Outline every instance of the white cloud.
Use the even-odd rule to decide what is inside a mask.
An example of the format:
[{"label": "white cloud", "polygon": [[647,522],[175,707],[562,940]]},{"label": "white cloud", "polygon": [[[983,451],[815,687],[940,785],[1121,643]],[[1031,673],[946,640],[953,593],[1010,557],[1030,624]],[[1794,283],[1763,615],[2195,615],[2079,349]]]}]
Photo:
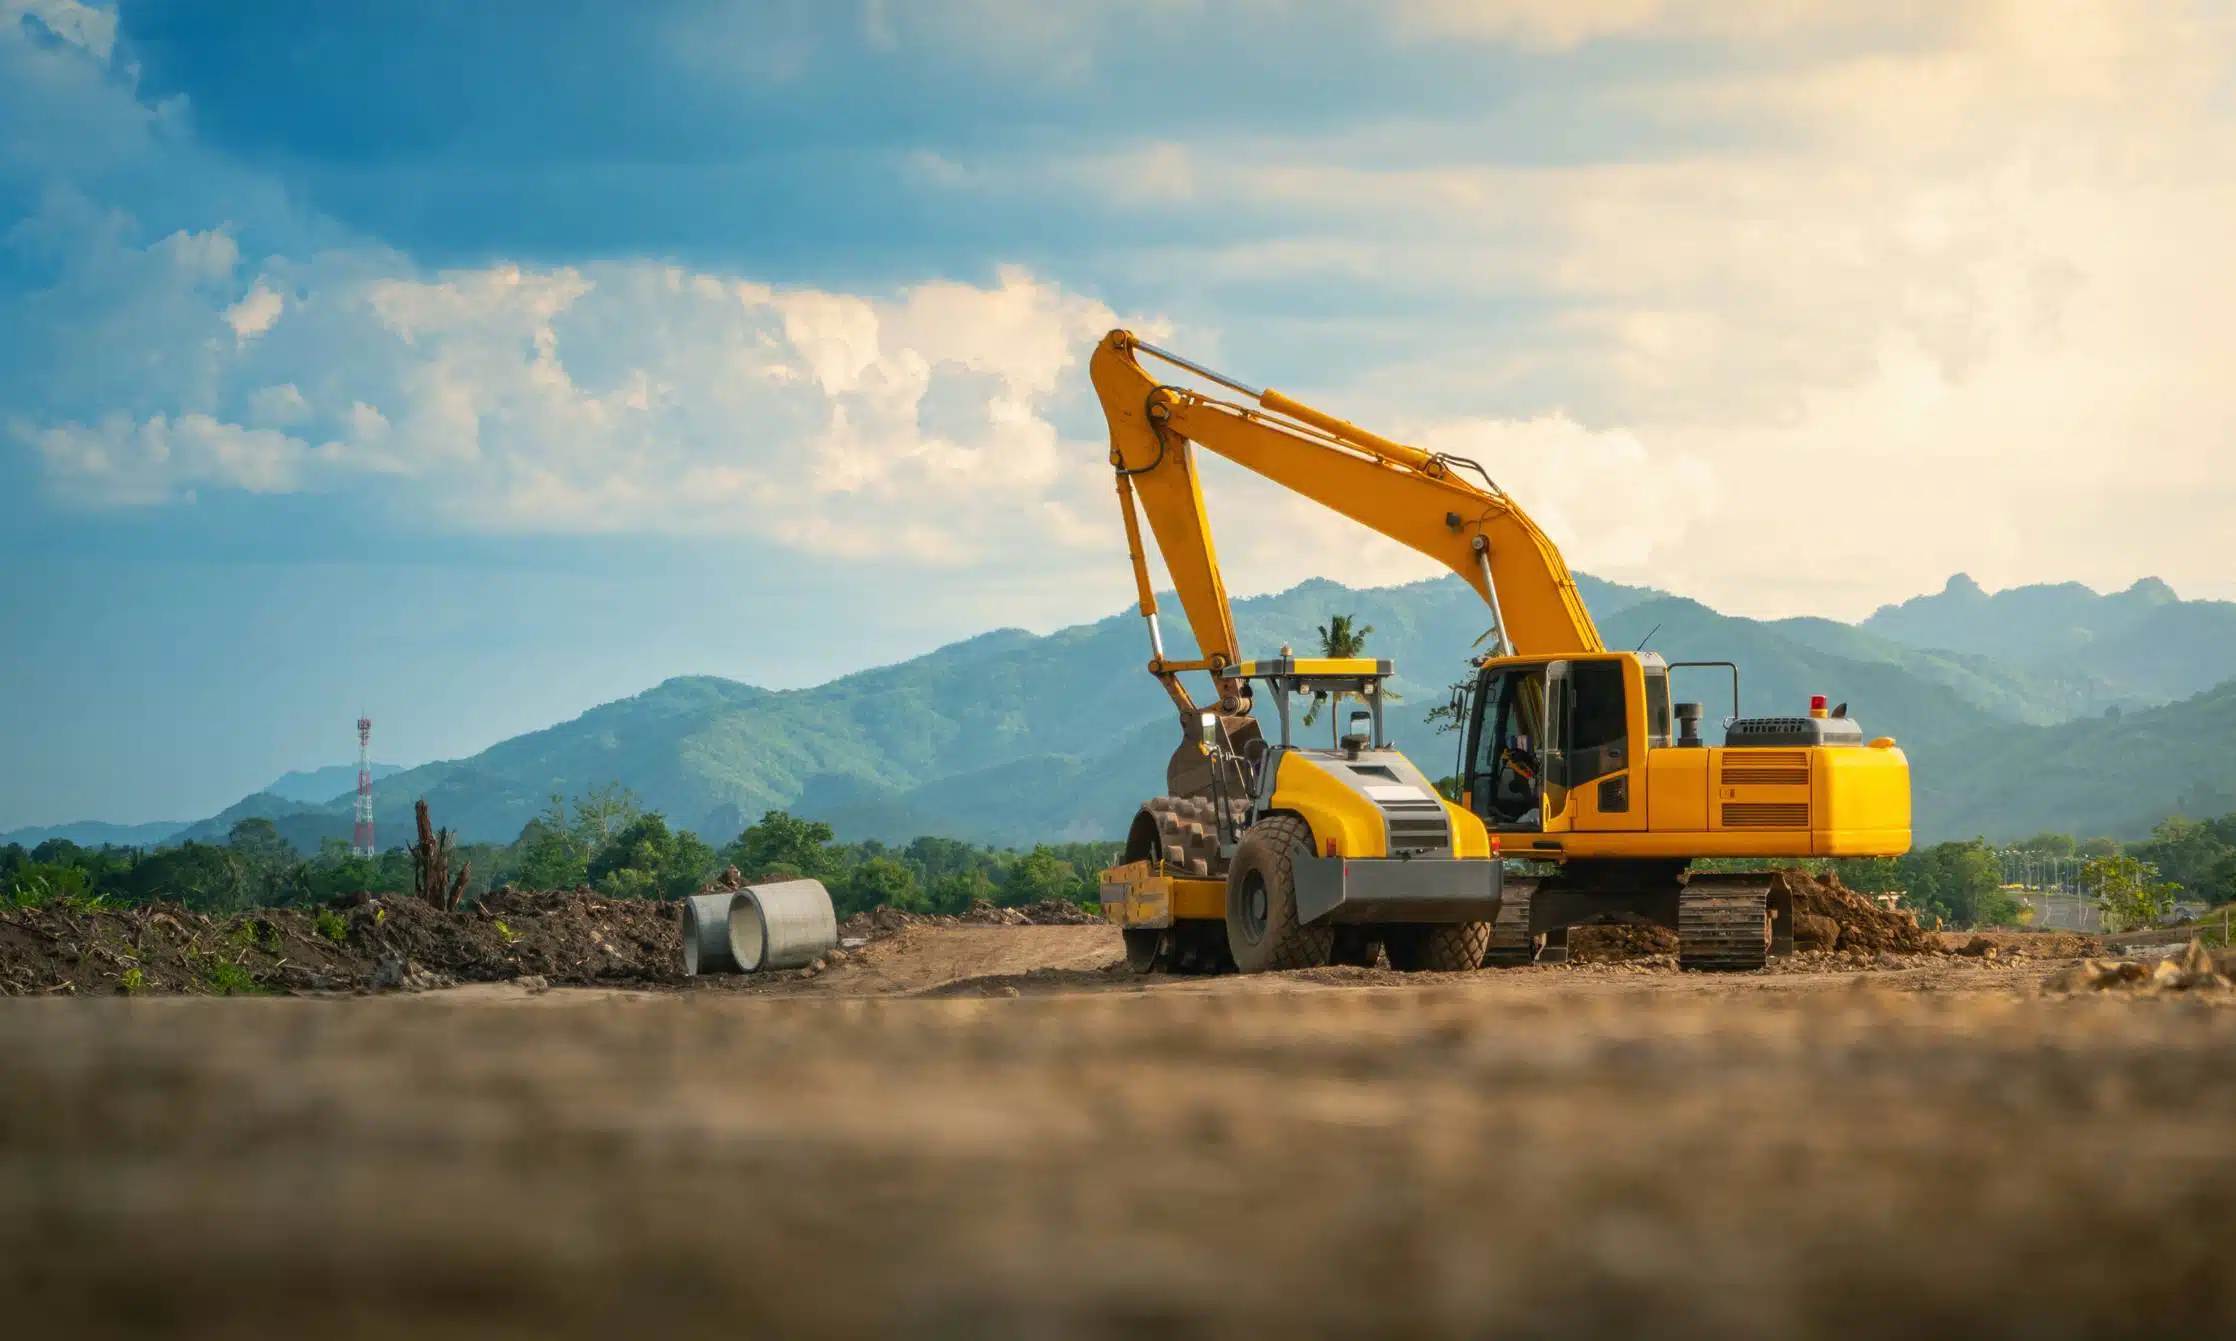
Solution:
[{"label": "white cloud", "polygon": [[307,446],[275,430],[245,428],[201,414],[184,414],[175,419],[159,414],[137,423],[123,415],[111,415],[92,427],[74,423],[40,428],[18,423],[15,434],[40,454],[56,491],[75,501],[105,506],[141,506],[172,502],[190,496],[194,485],[211,484],[257,493],[290,493],[301,486]]},{"label": "white cloud", "polygon": [[310,407],[298,388],[291,382],[261,387],[249,393],[248,401],[251,418],[259,424],[283,426],[299,422],[311,415]]},{"label": "white cloud", "polygon": [[[1242,243],[1127,257],[1187,287],[1214,283],[1237,295],[1314,294],[1307,319],[1260,299],[1282,342],[1346,348],[1332,332],[1357,332],[1391,350],[1321,396],[1364,422],[1531,421],[1560,412],[1638,444],[1647,480],[1705,471],[1716,487],[1646,530],[1587,520],[1571,476],[1516,473],[1511,443],[1485,445],[1486,464],[1535,512],[1578,518],[1564,542],[1577,566],[1608,572],[1652,535],[1639,577],[1752,613],[1861,613],[1964,568],[1993,585],[2073,577],[2111,588],[2157,572],[2187,591],[2228,591],[2226,524],[2201,500],[2236,501],[2228,435],[2236,398],[2223,353],[2236,339],[2236,111],[2228,102],[2236,33],[2226,8],[2071,0],[2056,7],[1985,2],[1887,11],[1835,4],[1723,8],[1617,3],[1454,6],[1442,17],[1473,32],[1563,46],[1611,34],[1710,36],[1747,57],[1598,90],[1572,111],[1686,131],[1682,154],[1516,165],[1468,151],[1464,135],[1367,124],[1332,135],[1188,146],[1205,214],[1252,209],[1285,225]],[[1050,170],[1133,210],[1139,150]],[[1361,294],[1379,317],[1330,324],[1327,294]]]},{"label": "white cloud", "polygon": [[[1315,119],[1310,134],[1108,140],[1106,152],[1031,162],[927,146],[903,166],[906,180],[952,197],[1049,192],[1119,224],[1042,269],[857,291],[771,287],[761,276],[630,261],[429,271],[367,242],[326,246],[257,224],[237,181],[197,214],[146,226],[63,185],[9,239],[53,261],[54,283],[15,313],[26,354],[3,387],[58,493],[80,504],[182,502],[196,489],[397,489],[414,517],[474,531],[742,532],[799,551],[957,564],[1076,553],[1082,573],[1110,560],[1116,541],[1083,357],[1114,314],[1071,280],[1117,284],[1179,314],[1183,347],[1223,362],[1223,346],[1273,351],[1237,368],[1363,422],[1480,457],[1584,567],[1764,613],[1864,610],[1966,568],[1992,584],[2070,575],[2110,586],[2156,570],[2190,591],[2227,583],[2223,516],[2236,497],[2225,439],[2236,401],[2220,352],[2236,341],[2236,151],[2226,94],[2236,46],[2222,9],[2095,0],[1682,5],[1663,0],[1410,0],[1394,16],[1405,40],[1564,51],[1612,38],[1718,57],[1640,62],[1637,76],[1590,75],[1517,122],[1511,105],[1443,103]],[[0,120],[63,88],[98,134],[39,134],[0,145],[37,182],[109,182],[145,169],[183,128],[102,69],[114,35],[89,14],[63,50],[1,41]],[[1213,507],[1236,589],[1281,585],[1316,572],[1352,581],[1419,576],[1423,561],[1247,480],[1218,479]],[[1030,9],[988,60],[1065,47],[1108,17],[1089,6],[982,0],[966,20],[899,7],[863,16],[906,54],[931,29]],[[1644,129],[1649,147],[1543,151],[1514,132],[1559,123],[1589,146],[1612,125]],[[1257,0],[1269,25],[1305,7]],[[1169,242],[1203,231],[1241,242]]]},{"label": "white cloud", "polygon": [[[131,276],[157,263],[188,280],[166,303],[114,302],[99,319],[109,368],[162,364],[187,347],[203,375],[173,388],[174,400],[137,417],[115,413],[19,426],[17,438],[37,448],[56,494],[80,506],[186,503],[210,487],[286,493],[411,479],[410,508],[467,531],[748,533],[806,552],[954,564],[1036,546],[1084,544],[1074,509],[1104,481],[1100,443],[1067,441],[1050,416],[1083,407],[1083,357],[1116,315],[1014,268],[984,286],[939,281],[880,296],[770,287],[741,278],[631,262],[540,269],[507,264],[421,276],[395,257],[326,254],[306,262],[273,255],[245,295],[232,278],[242,258],[226,232],[178,233],[140,251],[114,234],[81,233],[71,267],[81,274]],[[194,335],[222,323],[235,337],[219,346]],[[290,339],[263,341],[286,307]]]},{"label": "white cloud", "polygon": [[285,306],[282,297],[259,281],[241,301],[223,312],[224,321],[234,330],[237,343],[244,344],[270,330],[278,321]]},{"label": "white cloud", "polygon": [[117,27],[117,15],[114,9],[84,4],[77,0],[0,0],[0,22],[16,24],[27,14],[56,36],[85,50],[103,61],[108,60],[113,49]]}]

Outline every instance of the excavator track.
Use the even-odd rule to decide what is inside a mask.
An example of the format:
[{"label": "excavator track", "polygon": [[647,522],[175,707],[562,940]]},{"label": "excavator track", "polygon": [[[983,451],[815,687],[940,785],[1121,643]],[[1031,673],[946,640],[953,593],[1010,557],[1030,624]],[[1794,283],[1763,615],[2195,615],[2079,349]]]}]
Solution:
[{"label": "excavator track", "polygon": [[1491,927],[1490,941],[1482,962],[1485,967],[1524,967],[1536,962],[1536,939],[1531,929],[1531,900],[1537,881],[1527,879],[1509,879],[1503,884],[1499,908]]},{"label": "excavator track", "polygon": [[1771,948],[1770,878],[1762,875],[1698,875],[1691,876],[1679,896],[1677,911],[1680,969],[1698,971],[1751,971],[1763,968]]}]

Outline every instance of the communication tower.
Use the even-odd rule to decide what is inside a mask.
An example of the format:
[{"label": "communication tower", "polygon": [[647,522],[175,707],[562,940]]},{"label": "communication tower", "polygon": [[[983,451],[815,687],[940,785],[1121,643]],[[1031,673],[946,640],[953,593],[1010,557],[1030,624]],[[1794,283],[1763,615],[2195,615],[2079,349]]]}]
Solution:
[{"label": "communication tower", "polygon": [[356,720],[360,746],[354,831],[352,846],[355,855],[368,858],[376,856],[373,821],[372,781],[370,770],[369,738],[372,724],[370,718],[362,715]]}]

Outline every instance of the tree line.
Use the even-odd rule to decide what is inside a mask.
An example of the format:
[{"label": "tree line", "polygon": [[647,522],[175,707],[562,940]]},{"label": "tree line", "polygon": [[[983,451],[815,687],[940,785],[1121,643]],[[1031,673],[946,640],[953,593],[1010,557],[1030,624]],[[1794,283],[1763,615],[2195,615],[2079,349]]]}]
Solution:
[{"label": "tree line", "polygon": [[[772,810],[720,848],[642,807],[627,789],[613,784],[568,800],[558,796],[509,844],[459,844],[452,859],[471,863],[468,901],[502,885],[537,890],[588,888],[609,897],[673,899],[699,891],[732,865],[751,881],[809,877],[824,881],[841,916],[883,905],[912,911],[962,913],[981,900],[1009,907],[1052,899],[1090,905],[1097,898],[1096,872],[1118,860],[1121,843],[1044,843],[1020,852],[927,835],[895,847],[873,840],[841,844],[828,824]],[[356,892],[400,894],[412,889],[412,862],[403,845],[369,857],[356,855],[345,840],[330,837],[308,858],[298,853],[266,818],[235,822],[224,843],[191,841],[153,849],[82,846],[64,839],[0,846],[0,903],[27,907],[53,902],[132,904],[170,900],[204,912],[315,905]]]},{"label": "tree line", "polygon": [[1932,845],[1897,858],[1843,859],[1828,864],[1850,888],[1869,893],[1901,891],[1905,905],[1917,910],[1922,920],[1953,926],[2005,925],[2018,921],[2022,904],[2014,889],[2057,890],[2094,901],[2105,914],[2108,929],[2131,928],[2153,922],[2182,901],[2221,905],[2236,899],[2236,812],[2214,819],[2200,820],[2178,815],[2161,820],[2147,839],[2128,844],[2106,836],[2087,838],[2047,831],[2013,843],[1992,844],[1981,838]]},{"label": "tree line", "polygon": [[[455,852],[475,873],[468,899],[502,885],[538,890],[588,888],[613,898],[677,898],[703,888],[729,865],[751,880],[811,877],[825,882],[841,915],[880,906],[954,914],[982,901],[1011,906],[1051,899],[1090,904],[1097,899],[1096,872],[1119,859],[1120,843],[1045,843],[1020,852],[927,835],[895,847],[876,841],[838,843],[830,826],[773,809],[719,849],[687,829],[676,829],[617,783],[566,801],[557,795],[511,844],[463,844]],[[2148,924],[2180,899],[2219,905],[2236,899],[2236,813],[2206,820],[2169,816],[2139,843],[2047,832],[2000,846],[1980,839],[1935,844],[1898,857],[1807,863],[1839,874],[1848,887],[1867,893],[1899,892],[1925,923],[1957,927],[2012,924],[2023,907],[2013,887],[2060,888],[2097,901],[2115,926]],[[341,839],[329,839],[308,859],[295,852],[268,819],[239,820],[222,844],[190,841],[164,848],[86,847],[64,840],[0,847],[0,902],[29,906],[53,901],[137,903],[168,899],[205,912],[312,905],[357,892],[400,894],[412,888],[412,864],[404,846],[362,858]]]}]

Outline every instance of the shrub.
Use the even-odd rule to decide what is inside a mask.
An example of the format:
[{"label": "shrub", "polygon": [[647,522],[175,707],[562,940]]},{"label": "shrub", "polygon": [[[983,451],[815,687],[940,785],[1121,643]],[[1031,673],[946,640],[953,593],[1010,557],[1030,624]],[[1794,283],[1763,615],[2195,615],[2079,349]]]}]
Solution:
[{"label": "shrub", "polygon": [[222,995],[260,995],[264,990],[247,969],[238,964],[214,956],[205,960],[201,969],[201,976],[205,985],[211,992]]}]

